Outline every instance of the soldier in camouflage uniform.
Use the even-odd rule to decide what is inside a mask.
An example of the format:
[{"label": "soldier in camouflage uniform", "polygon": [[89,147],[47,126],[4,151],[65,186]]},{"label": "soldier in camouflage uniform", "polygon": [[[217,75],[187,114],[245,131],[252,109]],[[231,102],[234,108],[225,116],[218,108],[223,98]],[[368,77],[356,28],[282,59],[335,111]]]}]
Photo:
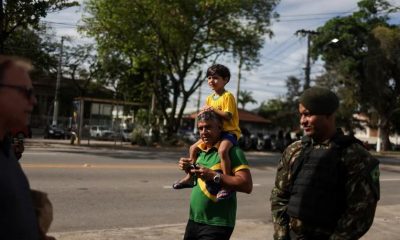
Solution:
[{"label": "soldier in camouflage uniform", "polygon": [[303,138],[287,147],[278,165],[275,185],[271,194],[271,208],[274,227],[274,240],[298,239],[317,240],[327,239],[331,240],[342,239],[358,239],[367,232],[372,224],[379,195],[379,162],[353,137],[345,136],[335,125],[335,113],[339,105],[339,101],[336,95],[328,89],[315,87],[305,90],[300,99],[299,109],[300,115],[300,122],[305,134]]}]

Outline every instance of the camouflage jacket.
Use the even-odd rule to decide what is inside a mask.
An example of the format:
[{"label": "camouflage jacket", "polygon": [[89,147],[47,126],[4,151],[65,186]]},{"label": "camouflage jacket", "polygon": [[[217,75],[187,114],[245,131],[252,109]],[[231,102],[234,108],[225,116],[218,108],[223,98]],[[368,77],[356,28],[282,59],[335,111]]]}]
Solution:
[{"label": "camouflage jacket", "polygon": [[[320,233],[329,236],[329,240],[346,239],[357,239],[366,233],[372,224],[379,195],[379,167],[377,166],[371,170],[366,170],[376,161],[364,147],[358,144],[353,143],[343,151],[341,160],[344,164],[345,170],[347,174],[347,181],[345,182],[346,208],[337,223],[336,228],[333,232],[325,230],[317,226],[310,226],[298,219],[290,218],[286,212],[288,202],[290,197],[291,177],[291,167],[295,161],[301,150],[302,146],[301,141],[296,141],[286,148],[278,165],[275,183],[270,197],[271,205],[272,218],[274,226],[274,240],[283,240],[290,239],[289,232],[291,229],[297,232],[311,231],[315,233]],[[321,144],[313,144],[312,148],[330,148],[332,145],[329,140]]]}]

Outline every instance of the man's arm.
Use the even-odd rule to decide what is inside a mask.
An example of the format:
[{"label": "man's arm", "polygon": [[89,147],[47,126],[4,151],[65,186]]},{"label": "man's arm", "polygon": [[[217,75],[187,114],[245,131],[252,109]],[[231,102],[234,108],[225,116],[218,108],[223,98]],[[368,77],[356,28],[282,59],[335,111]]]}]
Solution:
[{"label": "man's arm", "polygon": [[339,220],[336,228],[333,234],[329,239],[334,240],[358,239],[368,231],[372,224],[374,218],[377,202],[379,199],[379,170],[378,161],[368,154],[360,157],[364,159],[363,161],[351,159],[347,161],[350,169],[348,178],[345,186],[347,206],[346,210]]},{"label": "man's arm", "polygon": [[286,212],[289,201],[290,194],[287,187],[288,183],[289,168],[285,162],[282,158],[278,165],[275,181],[275,185],[272,189],[270,200],[271,202],[271,211],[272,221],[274,225],[274,240],[282,240],[289,239],[289,217]]},{"label": "man's arm", "polygon": [[[228,188],[235,191],[247,193],[251,193],[253,188],[252,177],[249,169],[242,169],[240,170],[235,172],[233,176],[222,174],[221,175],[220,183],[223,187]],[[196,173],[200,178],[206,181],[213,181],[214,178],[217,174],[217,172],[213,170],[203,167],[198,168],[200,169],[192,169],[191,171],[192,173]]]},{"label": "man's arm", "polygon": [[243,170],[236,171],[233,176],[222,174],[221,175],[221,183],[222,187],[224,187],[230,189],[234,191],[243,192],[249,194],[252,192],[253,186],[252,177],[249,169],[241,169]]},{"label": "man's arm", "polygon": [[289,217],[287,213],[287,205],[289,201],[290,195],[289,189],[290,187],[289,175],[290,171],[290,161],[298,154],[300,150],[300,146],[296,146],[301,143],[294,143],[287,148],[283,154],[277,168],[277,172],[275,181],[275,185],[272,190],[270,199],[271,203],[271,211],[272,219],[274,226],[274,240],[284,240],[289,239]]},{"label": "man's arm", "polygon": [[194,162],[195,164],[197,155],[198,149],[198,145],[202,143],[202,141],[200,138],[196,143],[192,144],[189,149],[189,157],[191,160],[193,164]]}]

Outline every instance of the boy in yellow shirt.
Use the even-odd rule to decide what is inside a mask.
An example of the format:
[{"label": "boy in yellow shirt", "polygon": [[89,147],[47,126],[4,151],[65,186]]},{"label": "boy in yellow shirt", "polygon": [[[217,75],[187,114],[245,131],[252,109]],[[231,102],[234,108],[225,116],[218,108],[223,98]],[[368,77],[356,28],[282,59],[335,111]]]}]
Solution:
[{"label": "boy in yellow shirt", "polygon": [[[214,92],[207,97],[205,106],[203,107],[202,111],[213,111],[223,119],[223,130],[220,143],[217,147],[219,156],[221,161],[221,169],[223,174],[230,175],[232,174],[231,163],[229,155],[229,152],[232,146],[238,145],[238,140],[241,136],[241,132],[239,126],[239,121],[237,105],[233,94],[225,90],[225,85],[230,81],[230,71],[226,66],[219,64],[215,64],[208,68],[207,75],[208,84]],[[189,173],[185,178],[173,184],[174,189],[193,187],[195,183]],[[199,140],[191,146],[189,152],[191,161],[195,163],[198,149],[198,145],[202,143],[202,140]],[[221,189],[217,195],[217,199],[220,200],[225,199],[230,197],[231,193],[229,189]]]}]

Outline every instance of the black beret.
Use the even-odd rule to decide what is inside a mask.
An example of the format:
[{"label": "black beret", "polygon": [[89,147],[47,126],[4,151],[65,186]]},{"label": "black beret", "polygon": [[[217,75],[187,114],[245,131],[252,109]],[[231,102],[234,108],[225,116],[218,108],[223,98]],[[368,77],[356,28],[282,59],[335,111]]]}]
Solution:
[{"label": "black beret", "polygon": [[310,111],[311,114],[318,115],[329,115],[335,112],[339,106],[339,100],[336,94],[328,89],[320,87],[312,87],[305,90],[301,95],[299,101],[306,109]]}]

